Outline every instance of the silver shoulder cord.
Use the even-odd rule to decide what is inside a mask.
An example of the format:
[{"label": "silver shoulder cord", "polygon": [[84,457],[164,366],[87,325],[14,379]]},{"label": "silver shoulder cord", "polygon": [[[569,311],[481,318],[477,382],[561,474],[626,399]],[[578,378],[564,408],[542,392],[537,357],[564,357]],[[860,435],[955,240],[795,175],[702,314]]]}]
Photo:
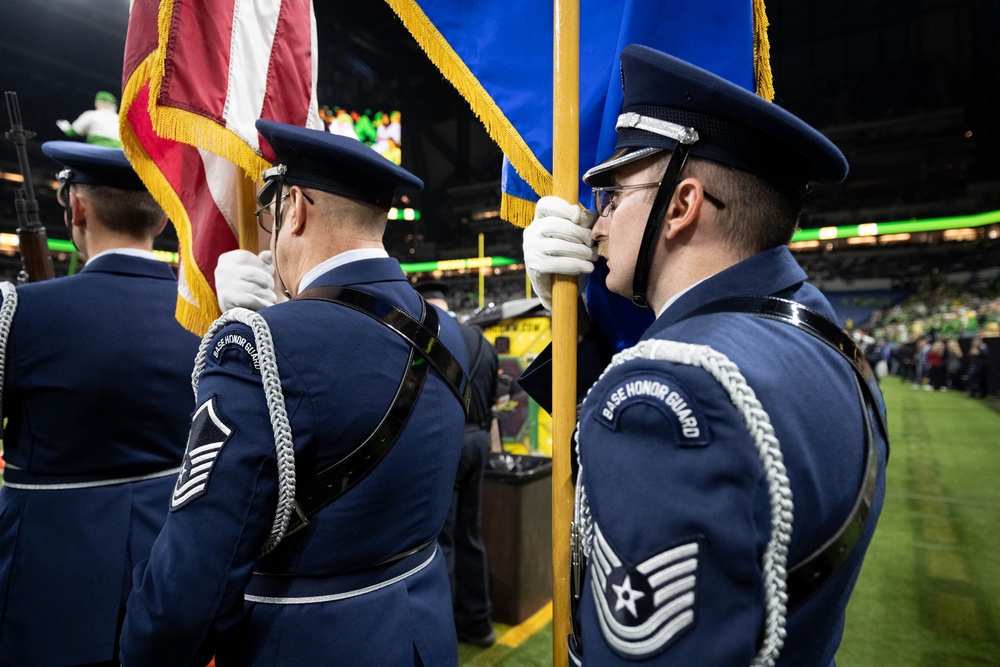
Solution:
[{"label": "silver shoulder cord", "polygon": [[[2,401],[5,376],[7,344],[13,318],[17,308],[18,297],[15,286],[9,281],[0,282],[0,294],[4,298],[0,307],[0,409],[2,409]],[[0,414],[0,426],[2,426],[2,414]]]},{"label": "silver shoulder cord", "polygon": [[[751,667],[774,667],[786,637],[787,593],[787,559],[792,530],[793,510],[792,495],[780,447],[767,414],[735,364],[729,358],[707,346],[660,340],[647,340],[614,356],[601,378],[614,367],[635,359],[655,359],[704,368],[723,387],[742,416],[753,439],[767,479],[771,513],[771,535],[763,557],[765,596],[765,634]],[[581,460],[574,509],[574,520],[584,555],[589,558],[593,539],[592,519],[584,486],[584,472]],[[576,448],[579,461],[579,426],[578,422]]]},{"label": "silver shoulder cord", "polygon": [[272,427],[277,458],[278,478],[278,498],[277,507],[270,534],[262,550],[262,555],[274,549],[284,537],[295,505],[296,473],[291,431],[276,361],[273,341],[269,327],[261,315],[244,308],[235,308],[226,312],[213,323],[203,338],[196,357],[192,378],[192,386],[197,400],[198,382],[206,364],[208,349],[214,336],[226,325],[232,323],[243,323],[251,328],[256,340],[259,364]]}]

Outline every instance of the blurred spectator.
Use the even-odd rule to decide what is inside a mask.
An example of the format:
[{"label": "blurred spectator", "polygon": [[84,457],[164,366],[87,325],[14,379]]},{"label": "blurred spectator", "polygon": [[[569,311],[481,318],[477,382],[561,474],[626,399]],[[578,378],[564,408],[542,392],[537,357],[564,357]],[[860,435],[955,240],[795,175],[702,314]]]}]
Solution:
[{"label": "blurred spectator", "polygon": [[389,142],[391,139],[397,147],[401,146],[401,126],[400,121],[401,115],[399,111],[394,111],[389,114],[383,113],[377,120],[377,125],[376,132],[377,140],[374,147],[376,151],[383,155],[390,149]]},{"label": "blurred spectator", "polygon": [[351,138],[358,139],[355,129],[355,123],[353,118],[345,109],[337,108],[335,111],[335,115],[329,127],[329,131],[334,134]]},{"label": "blurred spectator", "polygon": [[897,358],[899,362],[899,374],[902,382],[910,382],[916,384],[919,378],[916,359],[917,351],[915,342],[906,341],[900,343],[897,352]]},{"label": "blurred spectator", "polygon": [[946,386],[950,389],[961,389],[961,373],[963,362],[963,355],[961,347],[955,338],[948,336],[945,340],[945,354]]},{"label": "blurred spectator", "polygon": [[912,387],[917,390],[920,386],[924,386],[928,390],[930,390],[929,379],[929,365],[928,358],[931,347],[930,341],[926,338],[921,337],[917,342],[917,353],[916,357],[917,373],[917,381]]},{"label": "blurred spectator", "polygon": [[63,119],[57,120],[56,124],[67,136],[85,138],[88,143],[116,148],[122,148],[119,133],[119,121],[117,99],[110,92],[100,91],[95,95],[94,109],[83,112],[73,123]]},{"label": "blurred spectator", "polygon": [[855,336],[855,341],[859,346],[863,353],[866,360],[875,373],[879,383],[887,371],[883,357],[883,345],[878,341],[859,330],[854,331],[859,335]]},{"label": "blurred spectator", "polygon": [[981,337],[977,335],[973,338],[968,355],[967,378],[966,384],[968,396],[975,398],[985,398],[988,390],[986,374],[988,367],[988,349]]},{"label": "blurred spectator", "polygon": [[372,111],[366,108],[364,114],[352,113],[352,117],[355,122],[354,129],[358,139],[370,147],[375,144],[377,137],[377,133],[372,123],[371,118]]},{"label": "blurred spectator", "polygon": [[874,370],[877,378],[879,382],[889,375],[890,364],[889,364],[892,353],[892,349],[887,339],[882,335],[876,344],[879,352],[880,357],[876,362]]},{"label": "blurred spectator", "polygon": [[938,340],[931,344],[930,349],[927,354],[928,374],[929,385],[931,389],[936,390],[946,389],[946,371],[944,363],[945,351],[945,345],[943,341]]}]

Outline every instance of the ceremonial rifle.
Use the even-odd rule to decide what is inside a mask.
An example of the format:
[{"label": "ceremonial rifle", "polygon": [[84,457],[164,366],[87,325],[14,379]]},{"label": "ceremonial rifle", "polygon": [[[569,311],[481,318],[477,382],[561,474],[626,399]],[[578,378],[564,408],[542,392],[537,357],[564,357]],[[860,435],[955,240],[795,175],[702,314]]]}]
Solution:
[{"label": "ceremonial rifle", "polygon": [[34,132],[23,130],[17,92],[6,91],[5,94],[11,126],[11,130],[5,136],[14,143],[24,186],[18,188],[15,195],[15,204],[18,220],[17,234],[19,239],[22,268],[17,283],[36,282],[53,278],[54,272],[52,260],[48,250],[46,231],[39,218],[38,207],[29,166],[26,146],[27,140],[35,136]]}]

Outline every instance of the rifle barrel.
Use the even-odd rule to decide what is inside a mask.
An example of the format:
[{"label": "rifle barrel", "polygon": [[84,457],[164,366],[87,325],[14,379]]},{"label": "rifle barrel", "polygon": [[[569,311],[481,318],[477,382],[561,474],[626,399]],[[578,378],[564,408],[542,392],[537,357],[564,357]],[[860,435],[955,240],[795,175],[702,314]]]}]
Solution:
[{"label": "rifle barrel", "polygon": [[24,178],[24,187],[27,201],[36,201],[33,184],[30,175],[26,143],[35,133],[24,130],[22,122],[17,93],[13,91],[4,91],[11,125],[11,130],[6,134],[14,143],[18,159],[20,171]]},{"label": "rifle barrel", "polygon": [[13,91],[5,91],[5,95],[11,127],[5,136],[14,143],[23,180],[23,187],[18,189],[15,195],[15,206],[19,225],[17,231],[19,238],[23,270],[21,282],[25,280],[32,282],[49,279],[55,275],[47,244],[46,231],[40,220],[27,153],[27,140],[35,136],[34,132],[26,131],[23,127],[17,94]]}]

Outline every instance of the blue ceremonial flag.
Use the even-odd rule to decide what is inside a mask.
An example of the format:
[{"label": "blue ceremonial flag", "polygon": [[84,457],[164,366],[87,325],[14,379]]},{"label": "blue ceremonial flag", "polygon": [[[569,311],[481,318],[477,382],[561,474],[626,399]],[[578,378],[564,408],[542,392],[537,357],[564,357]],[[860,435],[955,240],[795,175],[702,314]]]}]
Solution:
[{"label": "blue ceremonial flag", "polygon": [[[521,227],[531,221],[534,200],[552,192],[552,114],[553,8],[551,0],[386,0],[434,63],[464,97],[504,153],[503,192],[530,204],[527,208],[510,201],[511,213],[501,217]],[[615,142],[615,122],[623,100],[618,57],[625,45],[638,42],[696,64],[750,90],[757,90],[755,72],[766,68],[766,44],[760,51],[762,67],[755,68],[755,39],[762,39],[766,27],[761,0],[580,0],[580,126],[579,159],[581,173],[611,153]],[[767,80],[759,92],[770,98],[768,71]]]},{"label": "blue ceremonial flag", "polygon": [[[524,228],[531,220],[538,197],[552,195],[553,0],[386,0],[429,57],[466,100],[504,153],[501,218]],[[768,99],[772,98],[763,0],[580,0],[580,60],[579,157],[580,175],[611,154],[616,140],[615,123],[623,100],[618,54],[626,45],[638,42],[696,64]],[[581,203],[590,207],[589,190],[580,181]],[[640,312],[622,297],[631,317]]]}]

